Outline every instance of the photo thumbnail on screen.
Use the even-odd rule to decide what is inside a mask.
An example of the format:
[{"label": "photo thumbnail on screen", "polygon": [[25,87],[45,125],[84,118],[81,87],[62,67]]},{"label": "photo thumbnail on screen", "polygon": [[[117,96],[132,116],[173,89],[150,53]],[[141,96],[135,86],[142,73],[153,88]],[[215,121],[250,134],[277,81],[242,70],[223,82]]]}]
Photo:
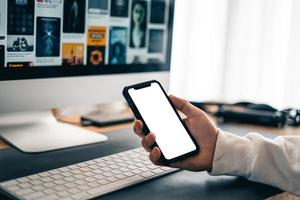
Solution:
[{"label": "photo thumbnail on screen", "polygon": [[111,27],[110,32],[109,52],[109,63],[112,64],[124,64],[126,63],[127,41],[127,28],[119,27]]},{"label": "photo thumbnail on screen", "polygon": [[131,21],[130,40],[130,47],[135,48],[143,48],[145,47],[147,22],[147,3],[146,1],[138,0],[133,0],[132,3]]},{"label": "photo thumbnail on screen", "polygon": [[62,62],[63,66],[72,66],[83,65],[84,53],[84,45],[81,43],[65,43],[63,44],[63,48],[62,57],[63,55]]},{"label": "photo thumbnail on screen", "polygon": [[66,33],[84,33],[85,29],[85,15],[86,1],[84,0],[64,0],[64,4],[63,23],[63,32]]},{"label": "photo thumbnail on screen", "polygon": [[36,42],[36,56],[39,57],[56,57],[60,56],[60,35],[61,33],[60,29],[61,23],[61,19],[59,18],[42,17],[38,17],[37,19]]},{"label": "photo thumbnail on screen", "polygon": [[127,0],[111,0],[111,12],[110,12],[112,17],[128,17],[128,13],[129,1]]},{"label": "photo thumbnail on screen", "polygon": [[152,0],[151,3],[151,14],[150,21],[151,23],[162,24],[165,22],[165,7],[166,9],[165,1],[163,0]]},{"label": "photo thumbnail on screen", "polygon": [[34,49],[33,45],[34,41],[34,37],[33,36],[23,35],[9,35],[7,38],[7,51],[10,52],[32,52]]},{"label": "photo thumbnail on screen", "polygon": [[107,15],[108,13],[108,0],[89,0],[88,5],[88,13],[90,14],[103,15]]},{"label": "photo thumbnail on screen", "polygon": [[33,35],[34,33],[34,0],[8,0],[8,6],[7,27],[7,34],[10,35]]},{"label": "photo thumbnail on screen", "polygon": [[93,66],[101,66],[105,64],[105,55],[106,48],[107,28],[103,26],[92,26],[88,28],[88,35],[87,59],[87,64]]},{"label": "photo thumbnail on screen", "polygon": [[149,32],[149,43],[148,52],[153,53],[158,53],[163,52],[164,33],[164,31],[163,30],[155,29],[151,29]]}]

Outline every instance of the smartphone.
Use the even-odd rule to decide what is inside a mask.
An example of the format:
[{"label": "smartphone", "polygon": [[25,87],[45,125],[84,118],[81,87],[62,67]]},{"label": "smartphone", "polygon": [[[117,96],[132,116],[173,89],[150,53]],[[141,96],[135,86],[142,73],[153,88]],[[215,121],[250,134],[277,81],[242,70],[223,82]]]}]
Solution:
[{"label": "smartphone", "polygon": [[147,135],[150,131],[154,133],[156,137],[156,141],[155,145],[159,147],[162,153],[161,162],[166,163],[174,162],[198,153],[199,151],[199,147],[195,140],[181,119],[178,113],[160,83],[155,80],[145,82],[125,87],[123,91],[123,95],[128,103],[136,118],[142,121],[144,126],[144,131]]}]

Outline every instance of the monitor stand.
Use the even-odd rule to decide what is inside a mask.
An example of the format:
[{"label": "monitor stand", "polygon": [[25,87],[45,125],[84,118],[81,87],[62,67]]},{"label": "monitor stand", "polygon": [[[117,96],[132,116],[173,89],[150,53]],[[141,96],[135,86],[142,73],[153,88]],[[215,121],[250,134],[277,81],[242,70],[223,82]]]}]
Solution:
[{"label": "monitor stand", "polygon": [[64,123],[58,122],[53,115],[51,111],[41,111],[39,112],[28,112],[16,113],[0,114],[0,135],[5,141],[14,146],[18,149],[24,152],[29,153],[37,153],[61,149],[82,145],[90,144],[95,143],[107,141],[107,137],[104,135],[86,130],[76,126]]}]

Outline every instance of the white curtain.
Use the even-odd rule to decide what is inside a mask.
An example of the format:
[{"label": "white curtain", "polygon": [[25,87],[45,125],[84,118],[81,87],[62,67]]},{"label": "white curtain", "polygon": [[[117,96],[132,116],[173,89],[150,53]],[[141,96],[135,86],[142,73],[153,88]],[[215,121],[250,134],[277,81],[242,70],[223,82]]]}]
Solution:
[{"label": "white curtain", "polygon": [[295,0],[176,0],[174,29],[170,92],[188,99],[197,101],[216,100],[231,102],[244,100],[271,104],[277,108],[300,107],[300,91],[299,87],[300,75],[300,0]]}]

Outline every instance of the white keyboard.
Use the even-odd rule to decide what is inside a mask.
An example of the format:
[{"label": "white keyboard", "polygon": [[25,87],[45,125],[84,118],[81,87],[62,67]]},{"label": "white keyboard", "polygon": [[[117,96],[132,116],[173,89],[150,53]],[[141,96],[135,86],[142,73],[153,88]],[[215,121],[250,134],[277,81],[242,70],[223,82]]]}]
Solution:
[{"label": "white keyboard", "polygon": [[0,188],[19,199],[32,200],[41,199],[45,200],[66,199],[88,199],[103,195],[120,189],[126,187],[173,172],[178,170],[167,167],[154,166],[148,159],[148,154],[141,148],[137,148],[131,150],[84,162],[56,169],[28,176],[0,183]]}]

